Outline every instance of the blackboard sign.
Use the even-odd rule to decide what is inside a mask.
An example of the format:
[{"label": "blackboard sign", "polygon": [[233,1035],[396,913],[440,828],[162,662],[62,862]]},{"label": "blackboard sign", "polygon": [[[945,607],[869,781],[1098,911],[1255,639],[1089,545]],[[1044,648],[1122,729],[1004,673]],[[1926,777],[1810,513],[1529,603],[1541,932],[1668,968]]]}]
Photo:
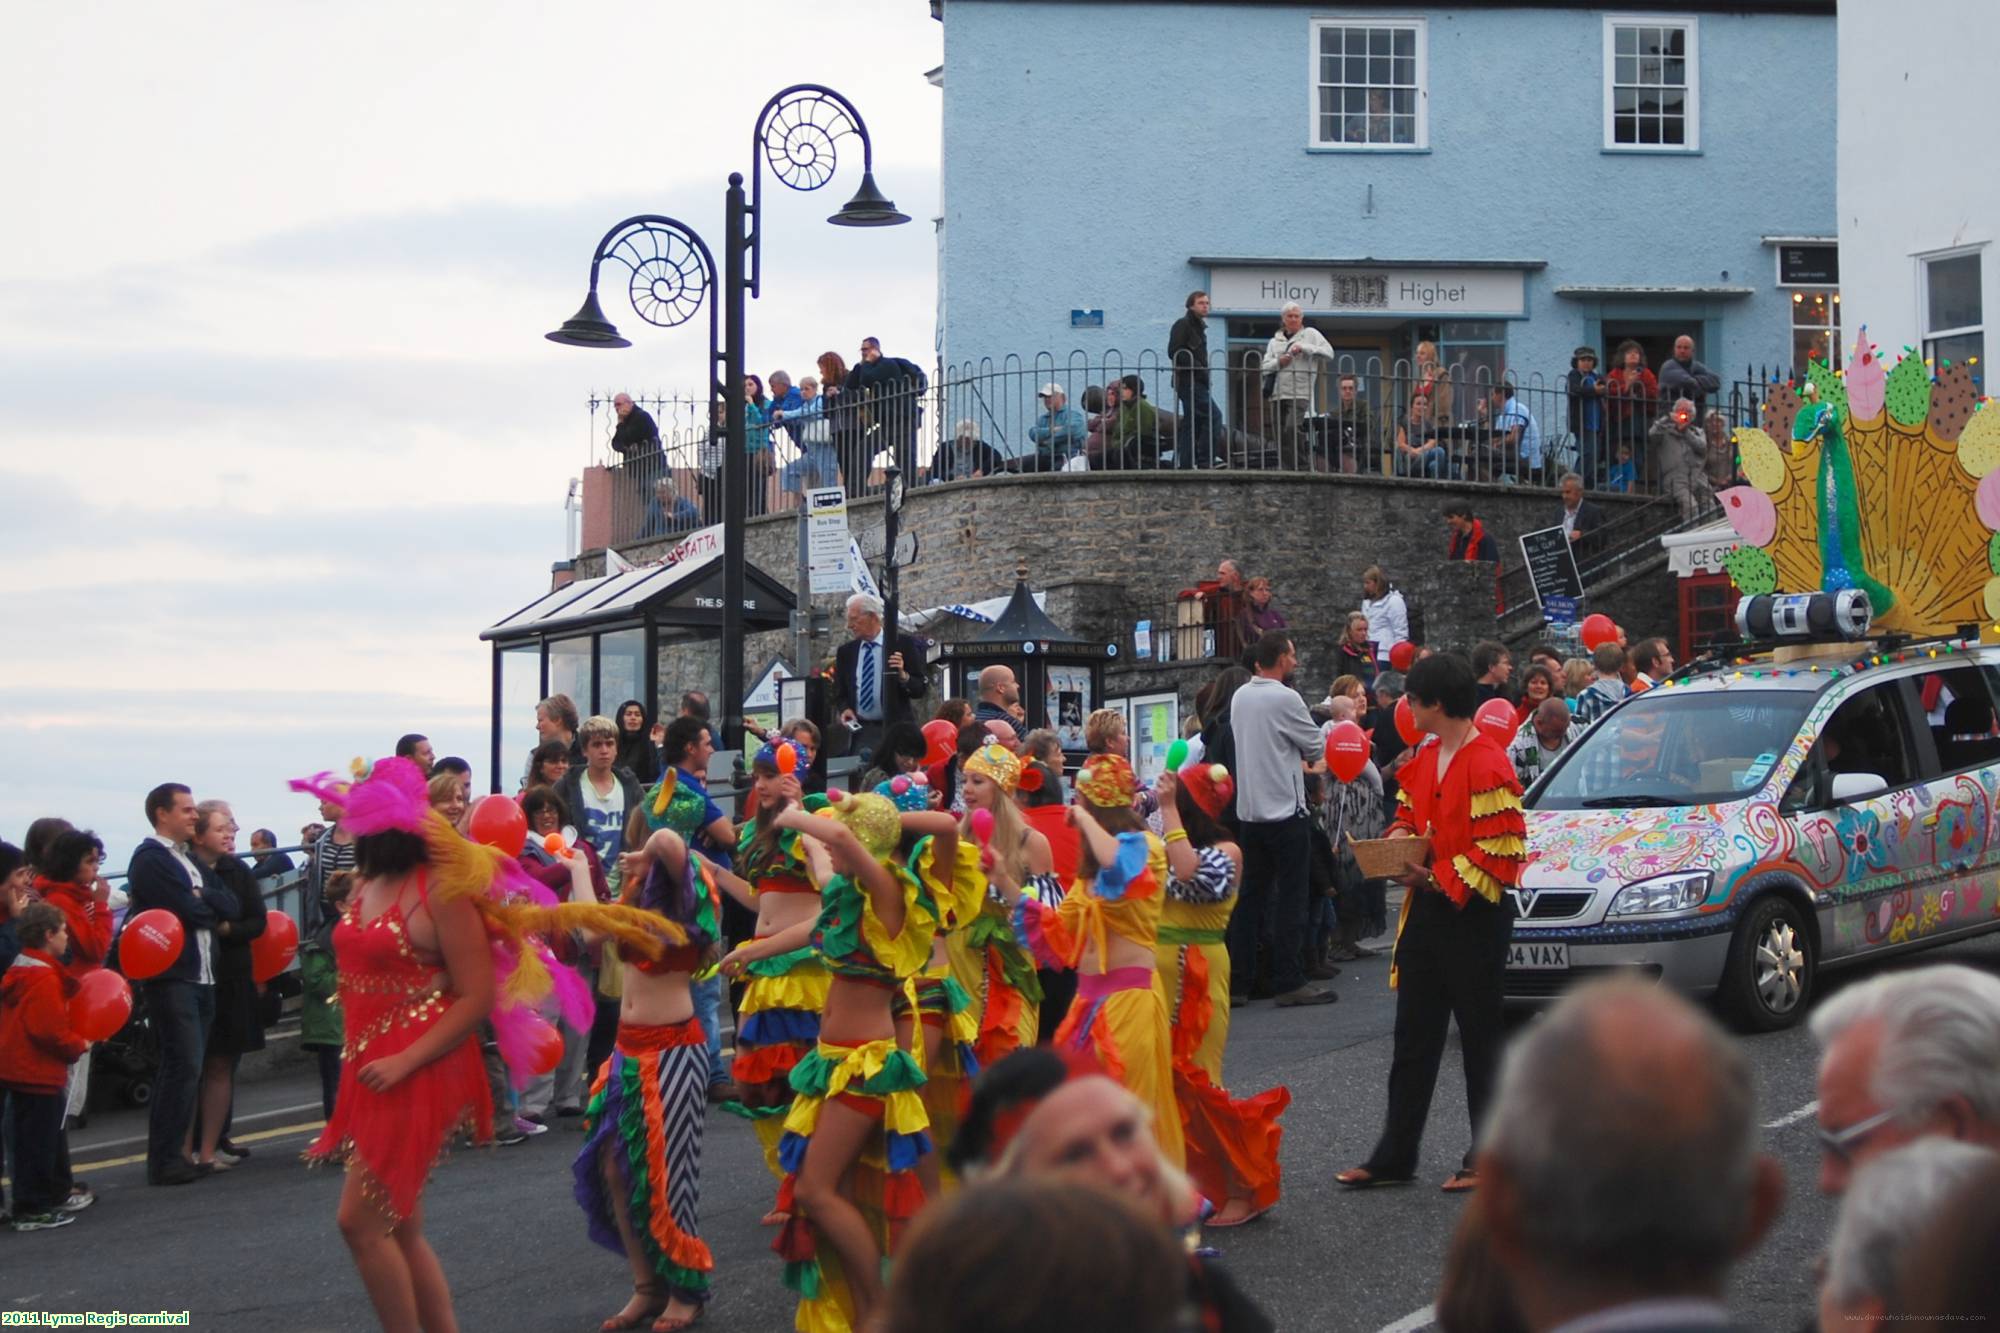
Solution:
[{"label": "blackboard sign", "polygon": [[1789,286],[1835,286],[1839,280],[1838,247],[1832,244],[1782,245],[1778,249],[1779,284]]},{"label": "blackboard sign", "polygon": [[1551,597],[1578,600],[1584,595],[1575,559],[1573,545],[1560,525],[1521,535],[1519,539],[1533,590],[1546,615],[1547,603]]}]

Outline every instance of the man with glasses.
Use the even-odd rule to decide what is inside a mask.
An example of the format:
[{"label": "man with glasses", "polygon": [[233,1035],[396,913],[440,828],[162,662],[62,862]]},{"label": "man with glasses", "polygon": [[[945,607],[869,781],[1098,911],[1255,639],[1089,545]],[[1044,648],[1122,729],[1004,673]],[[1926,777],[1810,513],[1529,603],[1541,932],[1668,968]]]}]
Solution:
[{"label": "man with glasses", "polygon": [[1818,1077],[1818,1127],[1823,1152],[1819,1187],[1827,1195],[1843,1194],[1858,1167],[1897,1146],[1936,1135],[2000,1150],[2000,979],[1953,963],[1880,976],[1843,990],[1815,1011],[1809,1026],[1822,1051]]}]

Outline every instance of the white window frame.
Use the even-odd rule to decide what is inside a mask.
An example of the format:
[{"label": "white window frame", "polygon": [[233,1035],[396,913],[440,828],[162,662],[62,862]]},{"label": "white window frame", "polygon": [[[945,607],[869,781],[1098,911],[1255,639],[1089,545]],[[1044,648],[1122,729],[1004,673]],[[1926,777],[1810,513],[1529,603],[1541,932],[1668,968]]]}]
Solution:
[{"label": "white window frame", "polygon": [[[1308,150],[1324,152],[1388,153],[1429,152],[1428,125],[1428,19],[1420,16],[1370,15],[1323,15],[1309,19],[1309,49],[1307,85],[1309,116]],[[1413,138],[1411,143],[1361,144],[1323,140],[1320,136],[1320,89],[1321,33],[1324,29],[1349,27],[1407,29],[1414,33],[1415,88]]]},{"label": "white window frame", "polygon": [[[1607,152],[1686,154],[1700,152],[1700,107],[1699,18],[1693,15],[1607,13],[1602,20],[1602,148]],[[1619,143],[1616,138],[1616,35],[1619,28],[1678,27],[1686,32],[1686,140],[1679,144]]]},{"label": "white window frame", "polygon": [[[1927,359],[1931,357],[1931,344],[1937,340],[1976,334],[1981,340],[1980,358],[1984,359],[1987,331],[1993,323],[1990,313],[1985,310],[1987,244],[1981,243],[1916,255],[1916,281],[1919,315],[1919,354]],[[1929,268],[1932,263],[1963,258],[1969,256],[1978,257],[1981,306],[1979,324],[1940,329],[1931,328]]]}]

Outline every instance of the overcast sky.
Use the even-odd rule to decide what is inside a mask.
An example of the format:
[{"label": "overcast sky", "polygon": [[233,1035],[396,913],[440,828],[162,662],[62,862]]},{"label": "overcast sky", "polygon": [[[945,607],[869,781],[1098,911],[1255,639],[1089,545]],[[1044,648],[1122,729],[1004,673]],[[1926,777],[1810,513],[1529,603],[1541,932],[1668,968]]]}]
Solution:
[{"label": "overcast sky", "polygon": [[637,211],[676,215],[719,246],[725,176],[749,168],[751,129],[765,99],[790,82],[824,81],[850,96],[870,123],[879,184],[916,222],[893,230],[848,230],[823,225],[859,180],[858,144],[843,141],[840,174],[810,196],[766,184],[764,296],[750,310],[750,368],[807,371],[821,350],[850,352],[865,332],[923,364],[933,353],[939,94],[922,76],[941,61],[941,32],[922,0],[762,0],[754,6],[486,3],[475,4],[66,4],[18,9],[0,46],[0,181],[0,540],[10,632],[0,676],[0,735],[7,735],[0,836],[17,842],[29,818],[51,812],[99,830],[119,867],[142,829],[141,794],[162,779],[232,800],[243,829],[269,824],[288,842],[313,810],[283,779],[383,752],[407,729],[471,759],[484,790],[490,655],[477,632],[541,592],[564,545],[563,495],[589,454],[591,393],[689,391],[702,383],[706,322],[664,331],[643,327],[607,281],[605,311],[637,344],[623,353],[565,349],[542,339],[580,304],[592,245],[613,221]]}]

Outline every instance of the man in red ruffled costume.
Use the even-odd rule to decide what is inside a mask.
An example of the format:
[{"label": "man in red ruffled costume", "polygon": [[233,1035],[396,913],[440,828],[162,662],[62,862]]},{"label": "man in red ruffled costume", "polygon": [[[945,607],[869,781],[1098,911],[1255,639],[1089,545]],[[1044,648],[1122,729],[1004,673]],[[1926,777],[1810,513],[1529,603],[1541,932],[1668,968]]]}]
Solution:
[{"label": "man in red ruffled costume", "polygon": [[[1388,837],[1429,837],[1428,859],[1401,879],[1406,891],[1389,978],[1398,998],[1386,1126],[1366,1164],[1337,1174],[1336,1182],[1352,1189],[1411,1181],[1451,1019],[1458,1021],[1474,1145],[1497,1077],[1503,1036],[1502,986],[1513,920],[1502,895],[1516,884],[1527,853],[1520,784],[1502,746],[1475,725],[1476,682],[1469,663],[1454,654],[1436,654],[1414,664],[1405,688],[1418,726],[1430,736],[1399,773],[1400,801]],[[1466,1193],[1476,1186],[1471,1149],[1443,1189]]]}]

